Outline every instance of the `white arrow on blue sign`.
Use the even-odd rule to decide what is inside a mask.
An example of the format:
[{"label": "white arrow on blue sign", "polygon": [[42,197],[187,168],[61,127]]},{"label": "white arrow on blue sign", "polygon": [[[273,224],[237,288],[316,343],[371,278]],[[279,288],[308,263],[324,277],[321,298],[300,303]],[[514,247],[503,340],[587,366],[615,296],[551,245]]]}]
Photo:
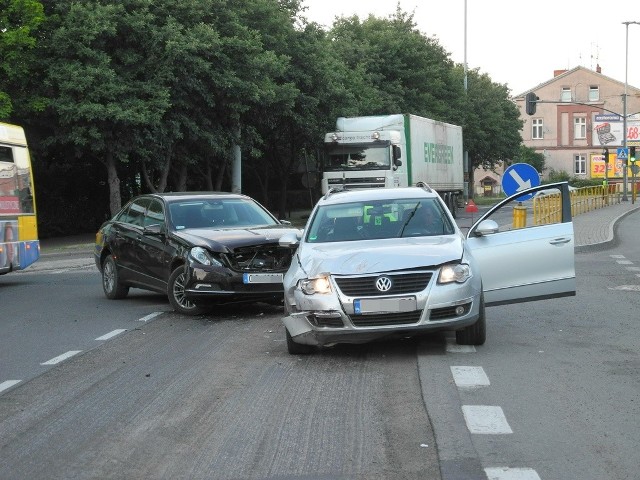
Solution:
[{"label": "white arrow on blue sign", "polygon": [[[502,178],[502,188],[505,194],[509,196],[532,187],[540,185],[540,176],[537,170],[531,165],[523,163],[517,163],[508,167]],[[527,194],[517,199],[522,201],[531,198],[534,194]]]}]

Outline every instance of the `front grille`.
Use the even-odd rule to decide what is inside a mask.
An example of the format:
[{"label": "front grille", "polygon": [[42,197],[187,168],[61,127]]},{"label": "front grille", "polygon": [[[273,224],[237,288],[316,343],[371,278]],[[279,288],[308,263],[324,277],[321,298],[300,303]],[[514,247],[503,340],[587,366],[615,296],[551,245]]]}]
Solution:
[{"label": "front grille", "polygon": [[359,315],[354,315],[348,316],[355,327],[376,326],[385,326],[404,325],[417,323],[420,319],[422,313],[421,309],[416,311],[392,313]]},{"label": "front grille", "polygon": [[275,244],[237,248],[231,253],[225,255],[231,268],[236,271],[243,272],[284,272],[290,265],[294,250]]},{"label": "front grille", "polygon": [[466,315],[470,311],[471,303],[463,304],[464,312],[460,315],[456,315],[455,310],[460,306],[453,306],[435,309],[431,310],[429,320],[442,320],[450,318],[454,318],[460,316]]},{"label": "front grille", "polygon": [[[336,283],[344,295],[355,297],[364,297],[384,295],[393,295],[415,293],[422,291],[426,288],[432,276],[432,272],[422,272],[418,273],[368,276],[358,277],[335,277]],[[392,285],[390,290],[383,292],[379,291],[376,287],[376,281],[380,276],[385,276],[391,279]]]}]

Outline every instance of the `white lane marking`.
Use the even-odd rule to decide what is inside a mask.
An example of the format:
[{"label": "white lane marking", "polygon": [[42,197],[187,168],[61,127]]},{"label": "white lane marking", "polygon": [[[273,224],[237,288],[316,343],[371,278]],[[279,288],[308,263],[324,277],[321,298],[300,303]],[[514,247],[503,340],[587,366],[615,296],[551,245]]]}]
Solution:
[{"label": "white lane marking", "polygon": [[633,262],[628,260],[617,260],[616,263],[622,265],[633,265]]},{"label": "white lane marking", "polygon": [[458,387],[464,387],[471,388],[476,387],[489,386],[490,382],[485,372],[482,367],[474,366],[451,366],[450,368],[455,382]]},{"label": "white lane marking", "polygon": [[497,467],[484,468],[488,480],[541,480],[536,471],[529,468],[519,468]]},{"label": "white lane marking", "polygon": [[640,291],[640,285],[620,285],[622,286],[613,287],[609,287],[610,290],[614,290],[633,291]]},{"label": "white lane marking", "polygon": [[0,384],[0,392],[1,392],[21,382],[23,380],[8,380],[1,383]]},{"label": "white lane marking", "polygon": [[117,329],[113,331],[106,334],[95,339],[97,341],[107,340],[126,331],[126,329]]},{"label": "white lane marking", "polygon": [[54,365],[63,361],[79,353],[81,353],[81,351],[68,351],[68,352],[53,358],[45,362],[41,363],[41,365]]},{"label": "white lane marking", "polygon": [[476,348],[472,345],[459,345],[452,339],[448,338],[447,341],[446,351],[452,353],[471,353],[476,352]]},{"label": "white lane marking", "polygon": [[618,258],[622,259],[626,257],[623,255],[610,255],[611,258]]},{"label": "white lane marking", "polygon": [[165,312],[155,312],[139,319],[136,321],[146,322],[154,318],[159,315],[160,315]]},{"label": "white lane marking", "polygon": [[467,405],[463,405],[462,408],[464,417],[468,428],[471,433],[480,434],[511,434],[513,432],[508,423],[501,407],[497,406]]}]

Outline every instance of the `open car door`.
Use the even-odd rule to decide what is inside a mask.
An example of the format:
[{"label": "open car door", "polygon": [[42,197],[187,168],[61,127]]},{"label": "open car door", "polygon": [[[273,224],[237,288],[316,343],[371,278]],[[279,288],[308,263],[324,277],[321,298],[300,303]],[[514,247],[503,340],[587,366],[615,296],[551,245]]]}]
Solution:
[{"label": "open car door", "polygon": [[485,302],[487,306],[538,300],[550,298],[576,295],[574,235],[571,213],[571,201],[568,182],[542,185],[519,192],[505,199],[493,207],[472,226],[467,234],[467,244],[480,267],[482,277]]}]

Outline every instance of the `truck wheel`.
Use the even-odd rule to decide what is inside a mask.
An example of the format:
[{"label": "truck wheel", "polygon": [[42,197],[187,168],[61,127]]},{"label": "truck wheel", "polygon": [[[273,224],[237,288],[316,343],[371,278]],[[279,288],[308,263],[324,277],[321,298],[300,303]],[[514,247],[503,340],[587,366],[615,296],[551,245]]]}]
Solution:
[{"label": "truck wheel", "polygon": [[454,218],[457,218],[457,195],[452,193],[449,198],[450,199],[450,203],[449,208]]}]

